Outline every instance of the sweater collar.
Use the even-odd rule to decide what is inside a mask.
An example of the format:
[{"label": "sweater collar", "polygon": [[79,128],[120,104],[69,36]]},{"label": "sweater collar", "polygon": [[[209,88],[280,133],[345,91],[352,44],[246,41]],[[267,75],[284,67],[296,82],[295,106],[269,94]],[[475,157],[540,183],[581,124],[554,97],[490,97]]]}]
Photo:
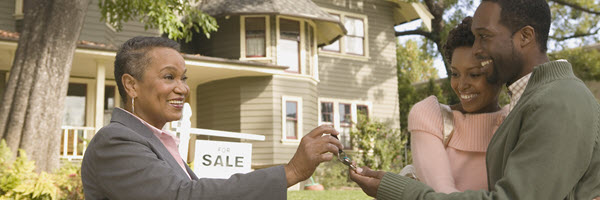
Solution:
[{"label": "sweater collar", "polygon": [[530,88],[534,88],[546,82],[555,80],[571,78],[576,78],[573,72],[571,64],[565,60],[559,60],[555,61],[551,61],[534,67],[533,71],[528,84],[526,90],[530,90]]}]

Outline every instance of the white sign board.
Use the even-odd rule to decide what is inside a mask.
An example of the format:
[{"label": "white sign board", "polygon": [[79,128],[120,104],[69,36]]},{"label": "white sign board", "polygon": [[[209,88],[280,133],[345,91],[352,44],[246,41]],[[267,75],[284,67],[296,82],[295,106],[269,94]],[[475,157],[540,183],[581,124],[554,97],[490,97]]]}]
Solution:
[{"label": "white sign board", "polygon": [[251,166],[252,144],[248,143],[224,142],[216,141],[197,140],[195,148],[194,171],[198,176],[200,178],[228,178],[232,175],[238,173],[247,173],[251,171]]}]

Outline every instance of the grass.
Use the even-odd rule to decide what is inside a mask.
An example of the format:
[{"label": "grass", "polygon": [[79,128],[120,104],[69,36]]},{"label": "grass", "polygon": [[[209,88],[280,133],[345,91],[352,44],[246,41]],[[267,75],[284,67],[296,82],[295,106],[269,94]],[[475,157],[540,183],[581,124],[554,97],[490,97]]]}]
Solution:
[{"label": "grass", "polygon": [[361,190],[334,190],[316,191],[303,190],[299,191],[288,191],[287,196],[289,200],[372,200],[373,198],[368,196]]}]

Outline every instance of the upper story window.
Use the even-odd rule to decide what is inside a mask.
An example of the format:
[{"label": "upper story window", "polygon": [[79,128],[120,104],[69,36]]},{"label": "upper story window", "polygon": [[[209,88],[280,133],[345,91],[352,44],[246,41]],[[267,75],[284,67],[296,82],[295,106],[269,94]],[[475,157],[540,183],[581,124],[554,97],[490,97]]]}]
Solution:
[{"label": "upper story window", "polygon": [[265,15],[251,15],[249,16],[241,16],[240,19],[240,42],[241,46],[240,51],[240,58],[244,60],[252,60],[267,61],[271,59],[269,50],[270,42],[270,35],[268,34],[270,30],[269,21],[269,16]]},{"label": "upper story window", "polygon": [[280,18],[279,21],[279,36],[277,58],[277,64],[290,67],[285,71],[300,73],[300,64],[301,52],[300,23],[299,21]]},{"label": "upper story window", "polygon": [[346,17],[344,20],[344,26],[347,28],[348,34],[344,37],[345,41],[345,52],[358,55],[364,55],[364,23],[363,19],[356,18],[350,17]]},{"label": "upper story window", "polygon": [[258,57],[266,57],[266,24],[265,17],[246,17],[245,20],[245,39],[246,49],[245,53],[247,58]]},{"label": "upper story window", "polygon": [[338,40],[332,43],[321,48],[322,52],[338,53],[346,55],[355,56],[368,57],[368,43],[367,39],[368,31],[367,18],[365,15],[361,15],[352,13],[346,13],[338,11],[328,10],[333,17],[340,20],[344,25],[347,31],[347,34]]}]

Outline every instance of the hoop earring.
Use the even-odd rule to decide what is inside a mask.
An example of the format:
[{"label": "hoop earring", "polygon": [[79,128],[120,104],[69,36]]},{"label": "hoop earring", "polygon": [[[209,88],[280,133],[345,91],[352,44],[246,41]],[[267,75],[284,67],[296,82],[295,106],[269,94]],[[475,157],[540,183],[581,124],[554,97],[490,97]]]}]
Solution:
[{"label": "hoop earring", "polygon": [[136,113],[135,112],[135,108],[134,104],[135,106],[134,101],[135,97],[133,97],[132,100],[131,104],[132,102],[132,114]]}]

